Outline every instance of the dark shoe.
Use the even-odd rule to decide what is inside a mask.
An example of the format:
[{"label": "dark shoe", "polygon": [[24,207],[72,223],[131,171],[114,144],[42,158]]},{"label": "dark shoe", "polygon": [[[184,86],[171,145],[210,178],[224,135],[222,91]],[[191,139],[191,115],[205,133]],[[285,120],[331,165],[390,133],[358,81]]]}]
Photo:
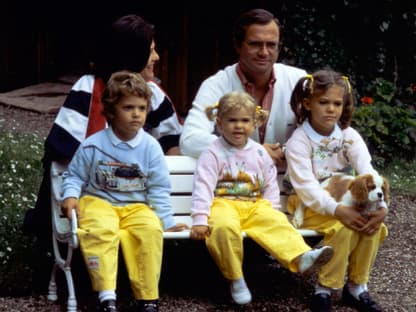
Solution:
[{"label": "dark shoe", "polygon": [[141,312],[159,312],[158,300],[139,300],[139,307],[138,311]]},{"label": "dark shoe", "polygon": [[99,311],[102,312],[117,312],[116,301],[114,300],[106,300],[101,303],[100,302],[100,307]]},{"label": "dark shoe", "polygon": [[331,296],[328,294],[322,293],[317,294],[313,295],[310,306],[310,310],[313,312],[330,312],[331,310]]},{"label": "dark shoe", "polygon": [[354,308],[361,312],[381,312],[383,311],[379,304],[372,300],[367,291],[364,292],[359,295],[359,300],[352,296],[349,291],[348,292],[347,286],[344,286],[342,294],[342,299],[345,304]]}]

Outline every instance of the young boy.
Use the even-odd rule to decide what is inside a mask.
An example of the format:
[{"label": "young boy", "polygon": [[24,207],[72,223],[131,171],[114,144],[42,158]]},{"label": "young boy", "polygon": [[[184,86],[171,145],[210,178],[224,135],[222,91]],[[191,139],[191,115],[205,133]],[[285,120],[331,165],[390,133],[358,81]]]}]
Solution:
[{"label": "young boy", "polygon": [[150,106],[151,90],[140,75],[124,71],[114,73],[110,78],[102,96],[103,112],[110,126],[86,139],[79,147],[69,165],[64,177],[62,211],[69,219],[74,208],[79,216],[79,226],[78,233],[81,249],[92,283],[93,289],[98,292],[100,311],[116,311],[116,288],[118,253],[119,243],[121,245],[134,297],[139,301],[140,311],[158,311],[158,285],[161,267],[163,242],[163,229],[170,231],[179,231],[186,227],[182,224],[175,225],[169,199],[170,187],[168,172],[162,149],[157,141],[142,129]]}]

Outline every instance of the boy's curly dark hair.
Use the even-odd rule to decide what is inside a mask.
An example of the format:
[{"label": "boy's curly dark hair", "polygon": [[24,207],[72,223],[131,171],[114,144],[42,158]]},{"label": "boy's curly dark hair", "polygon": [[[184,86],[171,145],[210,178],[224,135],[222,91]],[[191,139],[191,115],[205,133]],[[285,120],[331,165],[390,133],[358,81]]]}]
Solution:
[{"label": "boy's curly dark hair", "polygon": [[102,96],[103,113],[107,120],[107,122],[111,124],[111,118],[114,114],[116,104],[120,101],[122,97],[127,96],[135,96],[140,97],[145,99],[147,104],[147,110],[149,111],[151,107],[151,99],[152,93],[149,87],[145,81],[140,74],[126,71],[119,71],[112,74],[107,84]]}]

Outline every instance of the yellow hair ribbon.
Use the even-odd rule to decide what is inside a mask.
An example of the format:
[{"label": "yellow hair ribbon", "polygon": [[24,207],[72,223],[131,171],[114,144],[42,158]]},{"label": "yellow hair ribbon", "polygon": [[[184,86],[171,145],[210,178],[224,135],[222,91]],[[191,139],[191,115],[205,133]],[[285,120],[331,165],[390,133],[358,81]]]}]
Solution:
[{"label": "yellow hair ribbon", "polygon": [[347,90],[348,94],[351,93],[352,88],[351,87],[351,83],[350,85],[349,78],[346,76],[342,76],[343,81],[344,80],[347,87]]},{"label": "yellow hair ribbon", "polygon": [[304,77],[306,78],[310,80],[311,80],[312,84],[314,80],[314,79],[313,75],[309,74],[308,74]]},{"label": "yellow hair ribbon", "polygon": [[256,114],[258,115],[262,114],[263,110],[261,106],[256,106]]},{"label": "yellow hair ribbon", "polygon": [[212,107],[214,109],[219,108],[219,102],[215,103]]},{"label": "yellow hair ribbon", "polygon": [[[313,85],[314,79],[313,75],[309,74],[308,74],[304,77],[308,80],[310,80],[309,86],[310,94],[313,94]],[[304,91],[306,91],[308,86],[307,87],[307,83],[305,80],[303,86]]]}]

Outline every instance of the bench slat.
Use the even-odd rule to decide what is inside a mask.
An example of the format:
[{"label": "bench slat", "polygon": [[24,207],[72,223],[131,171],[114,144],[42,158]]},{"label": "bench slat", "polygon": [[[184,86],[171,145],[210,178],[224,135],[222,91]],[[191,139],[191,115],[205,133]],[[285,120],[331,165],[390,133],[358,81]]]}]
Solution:
[{"label": "bench slat", "polygon": [[188,173],[193,174],[195,170],[197,161],[195,158],[187,156],[165,156],[168,168],[170,174],[175,174]]},{"label": "bench slat", "polygon": [[[188,239],[190,234],[188,229],[184,231],[180,232],[164,232],[162,236],[166,239]],[[192,220],[190,216],[175,216],[174,218],[176,223],[183,223],[187,224],[190,228],[192,224]],[[302,236],[306,238],[309,237],[315,237],[319,236],[317,232],[313,230],[303,229],[298,229],[298,231]],[[246,237],[246,233],[244,232],[242,233],[243,237]]]},{"label": "bench slat", "polygon": [[177,195],[175,196],[171,196],[172,209],[174,214],[174,215],[179,214],[185,214],[189,215],[190,213],[191,201],[191,197],[190,195],[186,195],[180,196],[182,195]]},{"label": "bench slat", "polygon": [[179,193],[185,193],[190,194],[192,193],[193,185],[193,175],[189,174],[177,175],[170,174],[171,188],[171,192],[172,194]]}]

